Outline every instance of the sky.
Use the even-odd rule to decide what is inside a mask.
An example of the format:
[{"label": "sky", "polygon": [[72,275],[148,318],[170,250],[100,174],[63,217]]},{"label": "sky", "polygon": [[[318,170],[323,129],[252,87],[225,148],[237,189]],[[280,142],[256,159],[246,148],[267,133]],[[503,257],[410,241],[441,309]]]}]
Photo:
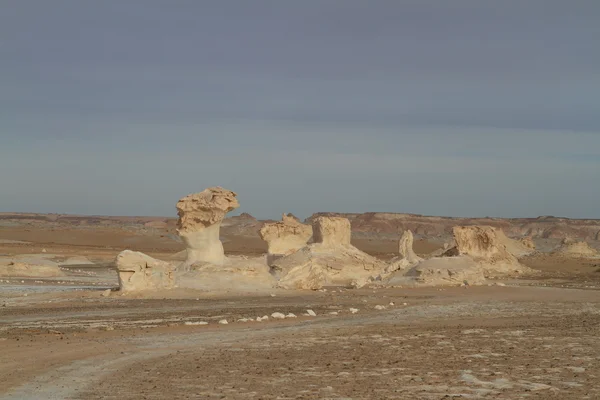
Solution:
[{"label": "sky", "polygon": [[452,216],[534,217],[546,215],[600,219],[600,3],[596,0],[435,0],[100,0],[3,0],[0,15],[0,211],[117,215],[176,216],[175,203],[180,197],[217,185],[237,192],[242,211],[260,218],[275,218],[288,211],[304,218],[315,212],[397,212]]}]

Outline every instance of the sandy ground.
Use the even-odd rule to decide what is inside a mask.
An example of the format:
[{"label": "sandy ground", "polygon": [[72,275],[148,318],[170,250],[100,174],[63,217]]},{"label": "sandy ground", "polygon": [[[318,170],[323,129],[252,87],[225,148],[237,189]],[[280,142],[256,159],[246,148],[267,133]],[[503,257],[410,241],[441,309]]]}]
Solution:
[{"label": "sandy ground", "polygon": [[[98,291],[41,293],[12,299],[3,309],[0,330],[1,399],[117,399],[208,398],[259,399],[335,398],[358,399],[385,398],[410,399],[482,398],[600,399],[600,341],[600,297],[596,290],[506,286],[481,287],[437,289],[396,289],[284,293],[266,296],[190,298],[190,293],[179,293],[180,299],[135,299],[116,295],[101,297]],[[297,314],[298,318],[260,322],[234,322],[242,318],[270,315],[274,311]],[[308,308],[314,310],[317,317],[302,316]],[[209,325],[185,325],[202,321]],[[228,326],[216,323],[227,318]],[[387,306],[382,311],[374,308],[378,305]]]},{"label": "sandy ground", "polygon": [[[273,291],[261,294],[224,293],[217,295],[187,291],[156,292],[150,298],[116,292],[117,278],[111,263],[118,251],[128,247],[166,259],[182,247],[166,237],[118,231],[47,231],[0,228],[0,255],[37,253],[87,256],[96,265],[73,265],[64,269],[66,276],[49,279],[0,278],[0,399],[418,399],[600,399],[600,261],[557,258],[542,254],[522,261],[540,272],[534,276],[478,287],[348,290],[331,288],[321,291]],[[263,244],[243,237],[227,237],[224,244],[228,253],[261,254]],[[393,241],[358,239],[357,246],[383,258],[397,250]],[[241,322],[276,312],[296,314],[296,318]],[[436,246],[423,241],[415,246],[421,254]],[[317,316],[303,315],[311,309]]]}]

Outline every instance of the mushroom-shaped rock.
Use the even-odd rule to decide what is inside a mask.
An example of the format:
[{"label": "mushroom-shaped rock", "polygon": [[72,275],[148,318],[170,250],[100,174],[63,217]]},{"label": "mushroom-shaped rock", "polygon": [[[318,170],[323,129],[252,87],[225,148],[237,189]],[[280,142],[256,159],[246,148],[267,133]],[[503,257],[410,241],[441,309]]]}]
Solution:
[{"label": "mushroom-shaped rock", "polygon": [[295,252],[305,246],[312,235],[312,227],[299,222],[296,218],[283,214],[281,221],[270,223],[265,223],[259,232],[260,237],[268,243],[268,250],[267,263],[270,265],[273,261],[277,259]]},{"label": "mushroom-shaped rock", "polygon": [[380,274],[385,270],[385,263],[359,250],[350,244],[351,231],[349,219],[334,217],[318,217],[313,222],[313,237],[314,243],[310,244],[291,254],[274,261],[271,267],[271,272],[278,280],[278,287],[290,289],[318,289],[327,285],[353,287],[361,287]]},{"label": "mushroom-shaped rock", "polygon": [[177,204],[178,216],[177,231],[187,247],[187,257],[186,264],[190,265],[199,262],[221,265],[225,262],[224,249],[219,237],[221,223],[227,213],[239,207],[236,197],[236,193],[219,187],[211,187],[199,193],[189,195],[179,200]]},{"label": "mushroom-shaped rock", "polygon": [[151,257],[143,253],[126,250],[116,256],[116,264],[118,275],[120,290],[124,292],[164,289],[169,289],[173,287],[175,282],[174,277],[175,267],[171,264]]}]

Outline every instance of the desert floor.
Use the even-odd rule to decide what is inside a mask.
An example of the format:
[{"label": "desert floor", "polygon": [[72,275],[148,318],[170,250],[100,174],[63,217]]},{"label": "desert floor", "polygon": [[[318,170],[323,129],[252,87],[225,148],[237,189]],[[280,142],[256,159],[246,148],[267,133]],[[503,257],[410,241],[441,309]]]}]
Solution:
[{"label": "desert floor", "polygon": [[[117,286],[117,276],[110,262],[119,251],[129,247],[167,260],[182,247],[159,236],[140,235],[132,232],[24,229],[20,227],[0,229],[0,255],[46,253],[58,257],[87,256],[95,265],[69,265],[66,277],[47,279],[3,279],[0,283],[0,399],[453,399],[600,399],[600,262],[558,259],[543,255],[522,260],[542,272],[534,276],[477,287],[345,290],[337,288],[300,292],[274,290],[262,295],[226,293],[217,296],[184,291],[154,294],[151,298],[106,291]],[[230,237],[224,242],[228,253],[259,254],[265,249],[255,238]],[[363,250],[382,257],[394,252],[394,243],[367,239],[355,243]],[[245,323],[238,320],[275,313],[293,313],[298,317]],[[436,248],[423,240],[414,246],[422,254]],[[316,316],[303,315],[310,309]]]}]

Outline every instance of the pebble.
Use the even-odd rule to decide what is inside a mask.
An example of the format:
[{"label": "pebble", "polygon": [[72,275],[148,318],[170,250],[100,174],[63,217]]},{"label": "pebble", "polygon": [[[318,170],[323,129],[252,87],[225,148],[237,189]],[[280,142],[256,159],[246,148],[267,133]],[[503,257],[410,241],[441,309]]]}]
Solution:
[{"label": "pebble", "polygon": [[278,312],[275,312],[271,314],[271,317],[275,319],[284,319],[285,317],[286,316],[282,313]]},{"label": "pebble", "polygon": [[376,305],[374,308],[377,310],[385,310],[386,308],[385,306],[381,305]]},{"label": "pebble", "polygon": [[313,311],[314,310],[309,309],[307,311],[306,309],[306,313],[309,317],[310,316],[314,317],[318,315]]},{"label": "pebble", "polygon": [[390,302],[389,304],[390,306],[394,306],[396,304],[394,302]]},{"label": "pebble", "polygon": [[357,313],[359,310],[359,309],[354,308],[350,308],[349,311],[353,314]]},{"label": "pebble", "polygon": [[294,318],[298,317],[296,315],[292,313],[289,313],[284,317],[289,318]]},{"label": "pebble", "polygon": [[333,312],[329,312],[330,315],[338,315],[338,312],[334,311]]},{"label": "pebble", "polygon": [[225,319],[223,319],[217,322],[220,324],[228,324],[228,321]]},{"label": "pebble", "polygon": [[403,305],[406,306],[409,304],[405,302],[404,301]]},{"label": "pebble", "polygon": [[103,297],[107,297],[110,296],[111,292],[111,289],[107,289],[101,293],[102,298]]}]

